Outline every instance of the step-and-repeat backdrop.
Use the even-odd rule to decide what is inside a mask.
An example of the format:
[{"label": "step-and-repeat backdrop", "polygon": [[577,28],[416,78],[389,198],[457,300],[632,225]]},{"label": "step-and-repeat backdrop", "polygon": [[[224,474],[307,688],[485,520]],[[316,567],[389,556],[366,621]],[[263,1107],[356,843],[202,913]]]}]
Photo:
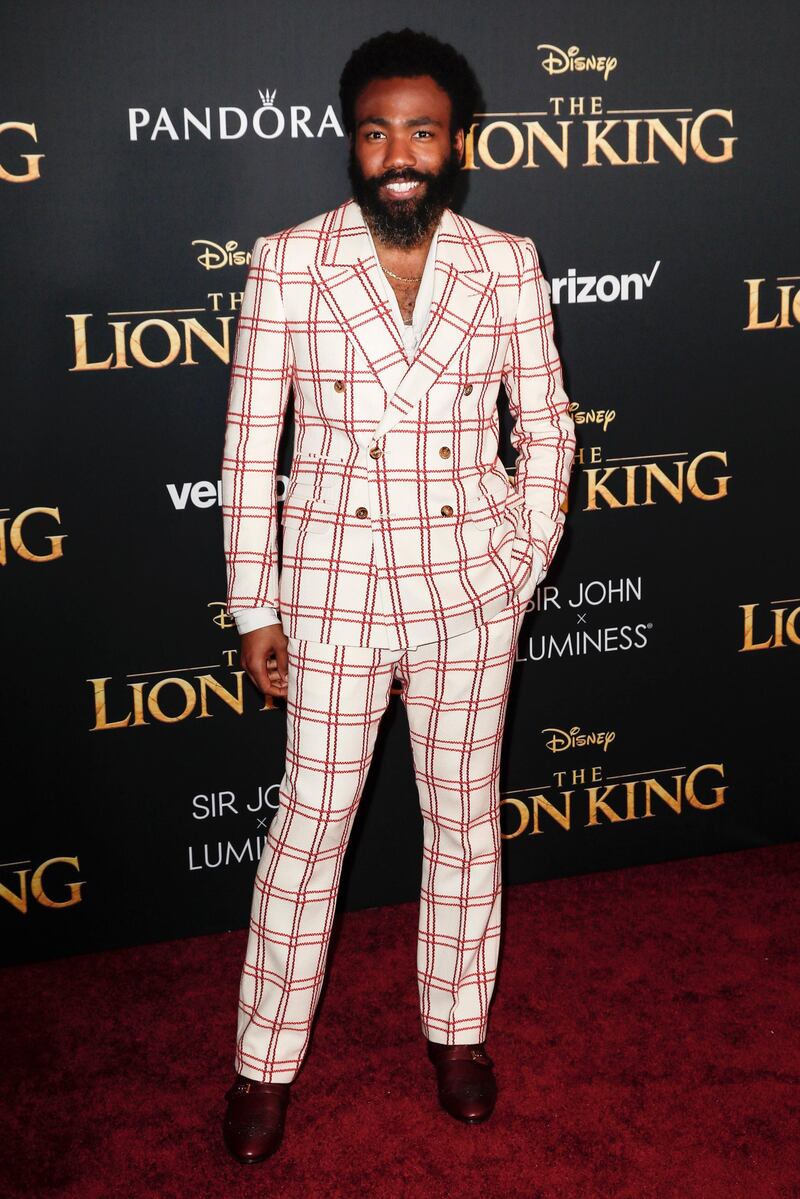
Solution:
[{"label": "step-and-repeat backdrop", "polygon": [[[6,9],[0,145],[3,405],[0,552],[6,642],[0,912],[9,961],[245,926],[257,860],[276,805],[286,737],[283,704],[263,701],[241,670],[238,637],[226,608],[219,479],[231,348],[253,241],[335,206],[349,195],[337,86],[343,61],[364,38],[406,22],[451,41],[471,59],[485,94],[469,132],[462,212],[483,223],[534,238],[548,279],[579,445],[563,544],[522,625],[500,782],[507,883],[535,880],[798,839],[796,678],[800,659],[800,565],[797,544],[798,363],[800,291],[796,8],[788,3],[532,3],[349,4],[261,2],[31,3]],[[414,899],[419,890],[421,830],[404,709],[392,696],[345,867],[341,899],[348,909]],[[504,462],[513,476],[507,405],[501,394]],[[280,452],[281,489],[292,457],[291,420]]]}]

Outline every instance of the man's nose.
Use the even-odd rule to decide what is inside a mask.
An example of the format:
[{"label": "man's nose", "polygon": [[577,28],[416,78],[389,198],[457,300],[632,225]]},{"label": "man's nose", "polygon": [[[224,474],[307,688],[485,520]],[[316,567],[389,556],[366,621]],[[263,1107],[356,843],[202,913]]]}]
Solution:
[{"label": "man's nose", "polygon": [[414,166],[416,161],[412,144],[406,135],[389,135],[385,144],[384,161],[384,168],[396,170]]}]

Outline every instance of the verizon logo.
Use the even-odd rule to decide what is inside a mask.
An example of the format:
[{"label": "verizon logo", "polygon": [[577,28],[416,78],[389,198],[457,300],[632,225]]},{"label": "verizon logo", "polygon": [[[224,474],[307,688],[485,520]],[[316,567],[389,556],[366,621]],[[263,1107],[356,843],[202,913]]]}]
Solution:
[{"label": "verizon logo", "polygon": [[576,268],[569,268],[566,276],[553,278],[550,283],[553,304],[563,303],[572,304],[637,300],[642,300],[653,282],[661,262],[657,259],[649,274],[636,272],[618,275],[606,274],[601,276],[593,275],[579,275]]}]

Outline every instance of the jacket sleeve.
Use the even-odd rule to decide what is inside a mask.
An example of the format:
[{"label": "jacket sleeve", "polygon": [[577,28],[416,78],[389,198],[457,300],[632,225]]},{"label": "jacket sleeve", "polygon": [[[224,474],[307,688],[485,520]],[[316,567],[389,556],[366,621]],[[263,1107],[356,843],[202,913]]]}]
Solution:
[{"label": "jacket sleeve", "polygon": [[278,608],[278,577],[276,487],[277,451],[292,379],[293,353],[285,316],[279,281],[273,261],[275,242],[260,237],[254,245],[236,330],[229,388],[221,473],[224,552],[227,572],[227,610]]},{"label": "jacket sleeve", "polygon": [[523,240],[523,264],[518,308],[503,366],[502,375],[515,425],[509,437],[518,453],[516,467],[516,489],[523,497],[519,519],[521,530],[526,533],[539,560],[538,580],[542,579],[549,568],[563,532],[564,516],[561,505],[566,495],[575,449],[574,423],[568,411],[569,400],[563,388],[561,362],[553,340],[553,325],[549,285],[542,274],[536,249],[530,237]]},{"label": "jacket sleeve", "polygon": [[240,635],[262,627],[281,623],[281,619],[277,610],[269,605],[250,609],[229,609],[229,615],[233,617],[237,630]]}]

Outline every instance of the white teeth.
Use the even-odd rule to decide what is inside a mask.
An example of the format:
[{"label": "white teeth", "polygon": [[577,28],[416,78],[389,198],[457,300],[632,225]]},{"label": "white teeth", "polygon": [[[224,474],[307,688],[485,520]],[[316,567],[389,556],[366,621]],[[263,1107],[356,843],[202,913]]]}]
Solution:
[{"label": "white teeth", "polygon": [[407,182],[401,182],[389,183],[386,185],[389,190],[399,193],[405,193],[417,187],[418,185],[417,181],[411,181]]}]

